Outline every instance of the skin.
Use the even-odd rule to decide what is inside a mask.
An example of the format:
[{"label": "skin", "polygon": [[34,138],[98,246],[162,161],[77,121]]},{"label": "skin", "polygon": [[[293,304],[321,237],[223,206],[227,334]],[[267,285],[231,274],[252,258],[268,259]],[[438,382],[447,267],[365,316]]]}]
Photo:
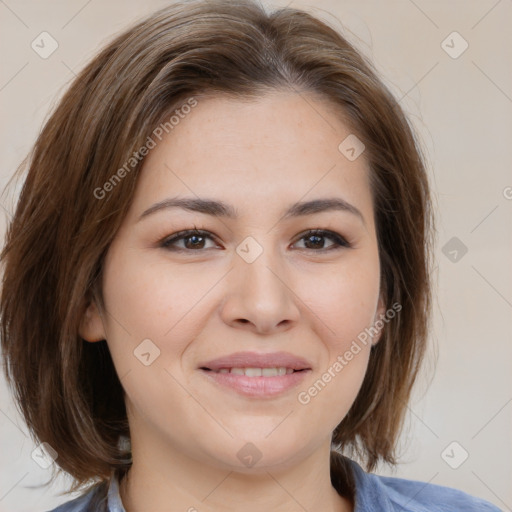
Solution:
[{"label": "skin", "polygon": [[[121,485],[121,497],[127,512],[171,510],[225,511],[298,510],[353,511],[350,502],[338,494],[330,483],[329,456],[331,435],[356,398],[366,370],[371,347],[369,343],[306,405],[299,403],[297,393],[308,389],[350,346],[353,340],[385,312],[379,289],[380,270],[367,163],[363,155],[351,162],[337,148],[351,132],[327,102],[311,95],[275,91],[249,102],[220,97],[198,98],[198,105],[150,152],[145,161],[130,209],[106,256],[102,285],[106,311],[101,312],[91,303],[81,324],[81,336],[90,342],[106,339],[124,390],[132,441],[133,466]],[[239,351],[269,352],[287,351],[310,360],[312,370],[297,388],[271,399],[246,397],[212,384],[198,368],[199,363]],[[158,201],[174,196],[222,200],[238,209],[238,219],[221,218],[177,208],[161,210],[138,220],[141,213]],[[348,211],[328,211],[282,220],[283,211],[294,202],[330,197],[344,198],[361,212],[363,219]],[[196,228],[208,231],[213,237],[198,240],[182,239],[174,244],[182,253],[161,246],[160,241],[179,231]],[[143,339],[150,339],[160,349],[160,355],[146,367],[133,354]],[[253,237],[264,251],[250,264],[236,253],[236,248],[247,236]],[[343,236],[352,246],[339,248],[329,235],[316,242],[303,233],[310,229],[328,229]],[[254,443],[262,458],[249,468],[236,455],[247,442]]]}]

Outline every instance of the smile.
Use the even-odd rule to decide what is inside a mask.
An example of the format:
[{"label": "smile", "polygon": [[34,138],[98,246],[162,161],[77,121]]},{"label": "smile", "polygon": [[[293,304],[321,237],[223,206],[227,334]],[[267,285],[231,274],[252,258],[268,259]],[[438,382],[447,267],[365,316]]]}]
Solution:
[{"label": "smile", "polygon": [[291,368],[281,367],[258,368],[254,367],[249,367],[245,368],[221,368],[217,370],[212,370],[205,368],[202,369],[213,371],[216,373],[226,374],[229,373],[237,375],[244,375],[248,377],[270,377],[281,376],[294,373],[294,371],[302,371],[300,370],[295,370]]},{"label": "smile", "polygon": [[200,368],[201,373],[207,378],[209,383],[213,385],[218,389],[224,392],[233,393],[237,395],[251,398],[268,399],[284,395],[301,385],[306,376],[311,373],[311,369],[296,370],[284,367],[256,368],[251,367],[243,368],[222,368],[218,370],[212,370],[205,368]]}]

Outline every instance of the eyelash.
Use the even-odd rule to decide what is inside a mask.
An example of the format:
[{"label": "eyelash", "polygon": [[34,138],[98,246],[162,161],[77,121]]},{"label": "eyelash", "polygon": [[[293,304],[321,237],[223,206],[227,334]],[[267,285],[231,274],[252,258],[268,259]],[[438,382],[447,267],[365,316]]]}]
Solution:
[{"label": "eyelash", "polygon": [[[160,246],[168,250],[175,252],[201,252],[208,249],[197,249],[177,248],[172,246],[172,244],[180,240],[184,240],[193,236],[198,236],[210,239],[215,242],[215,240],[208,231],[195,229],[191,229],[178,232],[164,239],[160,242]],[[303,248],[306,250],[316,252],[323,252],[345,248],[350,248],[351,244],[343,237],[337,233],[332,231],[321,229],[313,229],[305,232],[302,235],[297,241],[298,241],[311,236],[317,236],[323,238],[329,238],[336,243],[333,245],[326,249],[311,249]]]}]

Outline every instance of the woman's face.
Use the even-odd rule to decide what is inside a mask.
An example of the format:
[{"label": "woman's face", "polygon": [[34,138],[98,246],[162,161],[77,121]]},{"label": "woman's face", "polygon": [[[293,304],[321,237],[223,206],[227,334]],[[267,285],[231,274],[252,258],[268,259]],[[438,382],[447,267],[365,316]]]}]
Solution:
[{"label": "woman's face", "polygon": [[[91,306],[80,332],[85,339],[106,339],[125,393],[133,449],[154,457],[179,455],[224,468],[239,469],[286,466],[330,444],[331,433],[347,413],[360,388],[367,366],[371,344],[358,342],[357,354],[353,343],[385,310],[379,298],[379,260],[367,164],[364,153],[354,160],[353,137],[341,144],[351,133],[328,104],[311,95],[274,92],[251,102],[222,98],[197,99],[197,105],[148,153],[139,179],[133,203],[108,252],[103,275],[104,315]],[[188,201],[190,208],[171,206],[151,210],[154,204],[176,199]],[[310,201],[339,200],[338,208],[325,208]],[[197,228],[201,233],[171,240],[173,234]],[[307,233],[316,229],[330,233]]]}]

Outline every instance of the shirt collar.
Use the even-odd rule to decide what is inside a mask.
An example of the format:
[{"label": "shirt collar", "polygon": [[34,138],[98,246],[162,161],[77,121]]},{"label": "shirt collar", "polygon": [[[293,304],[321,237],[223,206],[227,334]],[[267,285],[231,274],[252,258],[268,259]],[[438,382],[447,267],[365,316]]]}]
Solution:
[{"label": "shirt collar", "polygon": [[353,460],[347,459],[350,465],[355,482],[355,497],[354,512],[363,512],[379,510],[381,512],[393,512],[395,509],[389,498],[385,489],[383,488],[378,476],[371,473],[367,473],[362,467]]},{"label": "shirt collar", "polygon": [[119,482],[115,473],[113,473],[110,483],[107,498],[108,512],[126,512],[122,503],[119,490]]}]

